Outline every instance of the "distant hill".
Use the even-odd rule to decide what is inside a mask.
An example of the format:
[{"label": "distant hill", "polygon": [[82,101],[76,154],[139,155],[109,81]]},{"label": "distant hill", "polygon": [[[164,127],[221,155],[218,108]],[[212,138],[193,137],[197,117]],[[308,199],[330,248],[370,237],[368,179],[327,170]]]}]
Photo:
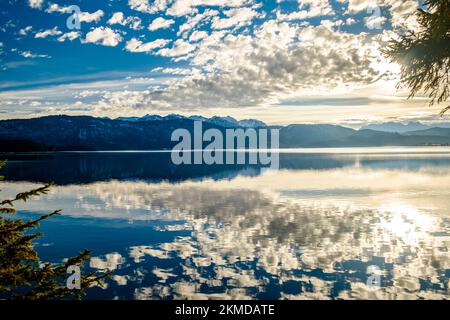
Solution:
[{"label": "distant hill", "polygon": [[438,145],[450,145],[450,134],[446,135],[434,135],[430,134],[416,135],[410,135],[370,130],[355,130],[341,126],[331,125],[291,125],[281,129],[280,134],[280,146],[283,148],[308,147],[366,147],[389,146],[415,146]]},{"label": "distant hill", "polygon": [[163,121],[130,122],[85,116],[50,116],[46,117],[18,120],[10,120],[0,121],[0,140],[22,140],[29,141],[50,147],[57,150],[117,150],[126,149],[147,150],[165,149],[171,147],[170,137],[173,130],[182,127],[188,128],[192,126],[193,120],[178,119]]},{"label": "distant hill", "polygon": [[406,135],[421,136],[450,136],[450,128],[431,128],[429,129],[416,131],[412,131],[405,133]]},{"label": "distant hill", "polygon": [[370,124],[360,127],[361,131],[362,130],[366,129],[378,131],[389,132],[394,132],[403,133],[422,130],[431,129],[436,127],[445,128],[450,128],[450,123],[438,123],[433,125],[429,125],[418,122],[400,123],[402,122],[386,122],[388,123]]},{"label": "distant hill", "polygon": [[[65,116],[61,115],[29,119],[0,120],[0,152],[11,151],[28,151],[65,150],[69,151],[110,150],[171,150],[176,143],[169,140],[174,129],[183,128],[193,132],[194,121],[200,118],[193,117],[189,118],[173,115],[162,120],[155,116],[146,116],[146,120],[131,120],[100,118],[85,116]],[[437,128],[401,133],[384,132],[366,129],[358,130],[335,125],[320,125],[294,124],[280,128],[280,147],[285,148],[310,147],[416,146],[429,145],[450,145],[450,129]],[[245,128],[249,126],[260,126],[264,124],[255,120],[235,121],[229,118],[214,117],[203,122],[203,129],[216,128],[224,132],[227,128]]]},{"label": "distant hill", "polygon": [[356,131],[352,129],[340,126],[332,125],[289,125],[280,129],[280,146],[285,148],[304,147],[325,147],[339,145],[348,140]]}]

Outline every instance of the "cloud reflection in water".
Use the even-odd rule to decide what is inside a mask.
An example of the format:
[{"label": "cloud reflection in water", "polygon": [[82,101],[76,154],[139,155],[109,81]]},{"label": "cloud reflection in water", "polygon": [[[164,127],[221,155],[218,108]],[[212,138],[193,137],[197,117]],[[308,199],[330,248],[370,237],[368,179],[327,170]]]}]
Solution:
[{"label": "cloud reflection in water", "polygon": [[[112,285],[129,287],[135,299],[201,299],[214,298],[247,299],[257,298],[322,299],[335,298],[356,299],[377,298],[388,299],[449,298],[450,252],[450,235],[449,196],[450,168],[423,168],[417,171],[397,169],[369,169],[352,167],[347,168],[320,170],[283,170],[275,174],[265,174],[254,177],[236,177],[231,180],[214,180],[151,183],[140,181],[112,181],[78,185],[56,186],[47,198],[30,203],[41,209],[61,207],[66,215],[73,217],[93,217],[97,219],[158,220],[165,222],[155,230],[166,233],[185,231],[187,235],[177,236],[174,241],[127,247],[121,253],[113,252],[105,256],[91,258],[91,268],[114,270]],[[367,277],[366,270],[369,265],[377,265],[382,271],[382,289],[372,291],[366,284]],[[27,189],[29,183],[7,183],[5,189]]]}]

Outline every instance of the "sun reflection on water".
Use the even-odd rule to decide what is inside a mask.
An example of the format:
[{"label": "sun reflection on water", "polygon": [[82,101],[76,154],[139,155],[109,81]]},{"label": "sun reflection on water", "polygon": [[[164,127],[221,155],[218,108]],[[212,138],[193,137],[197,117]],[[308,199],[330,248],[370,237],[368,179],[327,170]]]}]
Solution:
[{"label": "sun reflection on water", "polygon": [[438,228],[437,224],[438,219],[427,214],[410,205],[402,203],[392,203],[381,207],[379,212],[388,213],[387,219],[383,221],[378,225],[388,233],[392,234],[406,245],[416,245],[425,238],[428,237],[430,232]]}]

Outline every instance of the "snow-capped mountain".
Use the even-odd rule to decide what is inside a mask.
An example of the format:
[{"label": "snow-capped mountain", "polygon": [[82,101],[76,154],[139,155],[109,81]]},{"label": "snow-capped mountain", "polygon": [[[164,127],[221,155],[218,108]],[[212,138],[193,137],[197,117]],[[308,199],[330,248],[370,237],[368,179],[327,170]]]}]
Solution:
[{"label": "snow-capped mountain", "polygon": [[234,118],[230,116],[220,117],[216,116],[209,118],[197,115],[187,117],[177,114],[171,114],[166,116],[152,115],[146,115],[142,117],[120,117],[115,120],[118,120],[132,122],[158,121],[164,121],[182,119],[189,119],[195,121],[202,121],[217,125],[224,127],[234,127],[253,128],[264,127],[267,125],[263,122],[258,120],[252,119],[247,119],[239,121]]}]

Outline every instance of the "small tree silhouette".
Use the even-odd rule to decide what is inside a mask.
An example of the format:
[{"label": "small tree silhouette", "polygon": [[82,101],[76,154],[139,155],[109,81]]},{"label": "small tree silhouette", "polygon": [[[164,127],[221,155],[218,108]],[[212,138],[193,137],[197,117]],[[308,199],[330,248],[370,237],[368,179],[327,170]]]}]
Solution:
[{"label": "small tree silhouette", "polygon": [[[24,221],[20,219],[13,219],[8,216],[15,213],[14,203],[18,201],[26,201],[32,196],[46,195],[52,184],[48,184],[44,186],[30,191],[17,194],[15,198],[0,201],[0,299],[27,299],[31,300],[42,299],[56,299],[73,298],[80,299],[85,293],[85,289],[94,285],[103,285],[103,278],[108,277],[108,273],[99,275],[94,272],[81,276],[80,281],[81,286],[79,290],[70,289],[66,286],[67,272],[68,267],[75,265],[81,267],[90,257],[90,252],[86,250],[82,251],[79,255],[66,259],[64,263],[56,264],[40,261],[32,242],[43,234],[30,231],[39,227],[40,222],[60,213],[60,209],[34,220]],[[5,165],[5,161],[0,161],[0,168]],[[1,175],[0,180],[4,180]]]}]

